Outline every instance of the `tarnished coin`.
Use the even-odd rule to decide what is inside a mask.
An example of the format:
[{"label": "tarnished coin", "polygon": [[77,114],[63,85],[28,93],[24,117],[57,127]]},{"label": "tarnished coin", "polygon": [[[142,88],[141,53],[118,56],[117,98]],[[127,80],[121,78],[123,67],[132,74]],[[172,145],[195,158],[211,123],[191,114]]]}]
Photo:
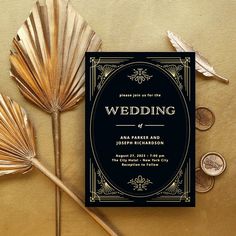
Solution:
[{"label": "tarnished coin", "polygon": [[226,162],[222,155],[218,154],[220,153],[212,152],[210,152],[206,154],[201,158],[201,167],[203,171],[207,174],[211,176],[217,176],[219,175],[225,170],[226,166]]},{"label": "tarnished coin", "polygon": [[202,193],[204,193],[210,191],[213,187],[215,182],[215,178],[212,176],[210,176],[204,173],[201,168],[196,168],[195,172],[196,180],[195,178],[196,186],[196,191]]},{"label": "tarnished coin", "polygon": [[212,111],[208,108],[206,107],[200,106],[196,108],[196,118],[195,125],[198,130],[205,131],[211,128],[215,122],[215,116]]}]

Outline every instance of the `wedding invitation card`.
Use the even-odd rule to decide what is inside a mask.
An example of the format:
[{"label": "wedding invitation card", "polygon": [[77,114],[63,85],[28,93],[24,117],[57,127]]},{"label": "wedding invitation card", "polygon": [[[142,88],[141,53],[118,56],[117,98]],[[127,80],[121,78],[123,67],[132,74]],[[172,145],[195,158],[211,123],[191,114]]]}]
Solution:
[{"label": "wedding invitation card", "polygon": [[165,53],[149,52],[145,53],[125,52],[92,52],[86,54],[86,206],[195,206],[195,53]]}]

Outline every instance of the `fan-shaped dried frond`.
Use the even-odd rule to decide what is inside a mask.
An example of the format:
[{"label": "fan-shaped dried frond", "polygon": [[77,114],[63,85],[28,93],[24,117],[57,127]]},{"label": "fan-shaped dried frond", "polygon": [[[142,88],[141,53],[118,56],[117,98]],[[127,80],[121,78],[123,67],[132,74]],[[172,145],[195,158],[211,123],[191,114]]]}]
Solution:
[{"label": "fan-shaped dried frond", "polygon": [[34,134],[32,125],[28,119],[25,111],[15,102],[10,99],[10,98],[0,94],[0,176],[8,174],[19,173],[25,173],[31,170],[32,167],[31,160],[36,155],[35,150]]},{"label": "fan-shaped dried frond", "polygon": [[15,102],[8,97],[0,94],[0,176],[17,173],[25,173],[31,170],[33,166],[34,166],[52,181],[60,188],[79,204],[81,208],[85,211],[99,224],[111,235],[118,236],[109,225],[108,225],[101,219],[92,211],[84,206],[83,201],[75,194],[59,179],[54,175],[46,168],[36,159],[36,152],[34,134],[33,128],[31,122],[30,122],[24,109]]},{"label": "fan-shaped dried frond", "polygon": [[64,111],[74,108],[80,100],[84,93],[84,86],[85,62],[84,57],[86,51],[96,51],[100,50],[101,44],[101,40],[82,17],[77,13],[67,1],[63,0],[44,0],[36,3],[30,15],[18,32],[17,36],[13,41],[13,51],[10,56],[11,66],[11,75],[18,83],[21,91],[24,96],[44,110],[52,114],[55,110]]}]

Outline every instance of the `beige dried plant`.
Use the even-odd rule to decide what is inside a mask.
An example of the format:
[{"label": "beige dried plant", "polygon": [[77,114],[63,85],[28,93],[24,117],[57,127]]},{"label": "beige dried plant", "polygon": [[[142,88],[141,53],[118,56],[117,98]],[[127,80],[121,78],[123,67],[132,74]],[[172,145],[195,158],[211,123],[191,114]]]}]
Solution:
[{"label": "beige dried plant", "polygon": [[85,211],[99,224],[103,227],[105,231],[111,235],[117,235],[108,225],[91,210],[85,207],[83,201],[74,193],[59,179],[42,165],[36,158],[36,149],[34,133],[33,127],[24,109],[15,102],[8,97],[0,94],[0,176],[19,173],[25,174],[31,170],[35,167],[40,171],[58,186],[62,190],[66,193]]},{"label": "beige dried plant", "polygon": [[[21,93],[30,101],[46,112],[50,114],[52,119],[55,159],[55,172],[57,177],[61,178],[61,142],[60,113],[75,108],[83,97],[84,93],[85,69],[85,52],[90,51],[97,51],[101,49],[101,40],[84,19],[76,12],[68,1],[64,0],[45,0],[36,2],[29,17],[18,31],[17,35],[13,41],[13,49],[10,56],[11,68],[11,76],[17,81]],[[56,231],[58,236],[60,235],[61,221],[61,198],[59,189],[57,187],[56,194]]]}]

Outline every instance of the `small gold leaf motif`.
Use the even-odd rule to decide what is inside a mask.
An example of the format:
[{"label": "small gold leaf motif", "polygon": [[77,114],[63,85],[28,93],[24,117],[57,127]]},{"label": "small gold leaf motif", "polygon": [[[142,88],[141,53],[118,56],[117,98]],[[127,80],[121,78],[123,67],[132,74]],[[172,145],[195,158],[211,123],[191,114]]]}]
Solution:
[{"label": "small gold leaf motif", "polygon": [[135,81],[139,83],[140,84],[141,84],[146,81],[150,80],[153,76],[152,75],[148,75],[147,73],[147,69],[139,68],[135,69],[133,69],[133,74],[127,77],[129,78],[133,81]]},{"label": "small gold leaf motif", "polygon": [[147,178],[145,178],[140,175],[136,178],[131,179],[128,183],[129,184],[133,185],[133,190],[138,191],[143,191],[147,190],[147,186],[151,184],[154,184]]}]

